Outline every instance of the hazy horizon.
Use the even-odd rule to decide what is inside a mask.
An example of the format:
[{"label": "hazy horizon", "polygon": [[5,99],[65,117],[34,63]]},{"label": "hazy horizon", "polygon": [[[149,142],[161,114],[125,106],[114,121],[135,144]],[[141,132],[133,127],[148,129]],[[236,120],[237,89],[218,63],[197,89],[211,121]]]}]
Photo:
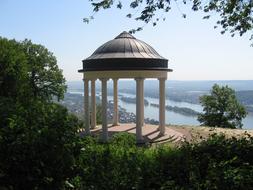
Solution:
[{"label": "hazy horizon", "polygon": [[[181,80],[171,79],[167,79],[167,81],[176,81],[189,82],[200,81],[204,81],[208,82],[208,81],[212,82],[219,81],[253,81],[253,79],[245,80],[247,79],[243,80],[245,79],[240,79],[236,80],[230,79],[218,80],[220,79],[210,80],[206,79],[205,81],[205,79],[201,80],[202,79],[190,80]],[[82,79],[80,80],[66,80],[66,82],[77,82],[82,81]],[[126,81],[134,80],[134,77],[132,80],[131,78],[127,79],[119,78],[119,80]],[[153,80],[157,80],[159,79],[155,79],[148,78],[144,80],[147,80],[151,81]],[[112,80],[111,78],[108,80]],[[99,80],[99,79],[100,78],[96,79]]]},{"label": "hazy horizon", "polygon": [[[166,83],[166,88],[173,88],[173,90],[178,91],[176,90],[185,91],[194,91],[198,90],[205,91],[210,91],[213,85],[217,84],[222,86],[227,85],[232,88],[236,91],[252,91],[253,89],[253,80],[198,80],[192,81],[188,80],[182,81],[184,80],[167,80]],[[121,79],[119,81],[118,88],[121,89],[135,89],[136,85],[134,79],[125,80]],[[151,80],[153,79],[149,80],[145,80],[144,83],[144,88],[147,89],[151,90],[158,89],[159,87],[159,82],[157,79]],[[71,89],[75,88],[82,89],[83,89],[83,81],[81,80],[76,80],[74,81],[67,81],[68,88]],[[112,80],[108,80],[108,88],[113,88],[113,82]],[[96,82],[96,88],[100,88],[101,84],[98,79]]]}]

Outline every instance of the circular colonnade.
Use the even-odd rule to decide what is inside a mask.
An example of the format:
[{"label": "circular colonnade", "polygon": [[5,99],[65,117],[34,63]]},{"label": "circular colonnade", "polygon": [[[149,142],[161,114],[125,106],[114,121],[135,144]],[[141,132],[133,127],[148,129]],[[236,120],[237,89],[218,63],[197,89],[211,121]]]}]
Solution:
[{"label": "circular colonnade", "polygon": [[[127,32],[123,32],[114,39],[102,45],[89,57],[83,61],[83,69],[79,70],[79,72],[83,73],[84,89],[84,108],[85,130],[86,134],[90,134],[90,129],[96,128],[96,95],[95,80],[101,80],[102,102],[102,133],[101,138],[104,142],[108,140],[107,104],[107,81],[112,78],[113,82],[113,101],[114,105],[113,120],[113,126],[119,125],[118,118],[118,79],[135,79],[136,83],[136,137],[137,143],[141,143],[143,141],[142,132],[142,128],[144,125],[144,80],[148,78],[157,79],[159,80],[159,127],[160,135],[164,135],[165,131],[165,82],[167,78],[167,72],[171,72],[172,70],[168,68],[168,60],[159,55],[153,48],[144,42],[137,39]],[[89,105],[89,82],[91,85],[91,102]],[[88,116],[91,111],[91,118]],[[90,104],[92,108],[88,108]]]}]

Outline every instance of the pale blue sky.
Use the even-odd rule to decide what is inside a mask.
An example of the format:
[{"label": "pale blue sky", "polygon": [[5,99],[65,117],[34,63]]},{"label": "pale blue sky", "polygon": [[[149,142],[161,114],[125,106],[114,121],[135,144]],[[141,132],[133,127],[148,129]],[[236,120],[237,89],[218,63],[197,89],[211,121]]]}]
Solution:
[{"label": "pale blue sky", "polygon": [[[108,11],[103,11],[95,15],[95,20],[88,25],[82,22],[82,19],[92,14],[92,10],[89,4],[88,0],[17,0],[0,0],[0,36],[19,40],[30,39],[35,43],[39,43],[45,45],[57,57],[59,66],[62,70],[67,80],[81,80],[82,76],[76,71],[82,67],[81,60],[89,56],[94,50],[107,41],[112,39],[124,30],[129,30],[142,24],[134,21],[125,17],[129,10],[122,10],[112,9]],[[232,38],[227,35],[220,35],[219,30],[213,28],[215,20],[202,20],[202,14],[185,10],[187,14],[187,19],[183,19],[180,12],[177,7],[173,5],[173,11],[167,15],[167,21],[161,22],[156,28],[149,25],[145,26],[144,30],[135,34],[136,37],[146,42],[156,49],[161,55],[169,59],[169,67],[175,71],[168,78],[176,80],[253,80],[253,48],[250,47],[249,34],[243,37],[236,37]],[[184,8],[179,5],[183,13]]]}]

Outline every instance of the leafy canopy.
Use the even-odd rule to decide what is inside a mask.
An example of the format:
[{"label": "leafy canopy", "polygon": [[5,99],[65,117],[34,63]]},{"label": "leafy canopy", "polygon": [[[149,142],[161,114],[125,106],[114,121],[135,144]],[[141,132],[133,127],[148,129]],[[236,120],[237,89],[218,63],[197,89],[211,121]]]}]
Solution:
[{"label": "leafy canopy", "polygon": [[[179,1],[175,0],[176,4],[182,4],[191,6],[193,11],[203,11],[205,14],[204,19],[209,19],[211,16],[211,12],[215,15],[219,14],[219,18],[216,24],[215,29],[219,25],[222,27],[221,32],[223,34],[228,31],[232,37],[236,34],[238,34],[241,36],[247,32],[251,32],[253,28],[253,0],[212,0],[208,1],[194,0],[185,0]],[[152,23],[154,27],[161,19],[165,20],[164,14],[170,11],[172,7],[170,0],[133,0],[124,3],[126,4],[131,8],[136,10],[134,14],[130,13],[125,16],[132,18],[135,14],[134,19],[138,21],[142,21],[146,23]],[[91,4],[94,12],[98,12],[102,9],[107,9],[111,8],[115,3],[117,8],[122,9],[123,3],[119,0],[98,0],[100,1],[91,0]],[[130,30],[133,33],[141,30],[144,28],[140,27],[139,28]],[[89,18],[84,18],[84,22],[89,22],[90,19],[93,19],[93,15]],[[186,14],[182,13],[182,17],[186,18]],[[253,39],[253,35],[252,33],[251,39]]]},{"label": "leafy canopy", "polygon": [[212,88],[211,94],[209,95],[204,95],[200,97],[200,103],[202,104],[204,113],[199,115],[198,119],[202,125],[212,126],[212,127],[235,128],[242,128],[242,119],[246,117],[247,114],[244,106],[240,104],[235,95],[235,91],[227,86],[224,86],[220,87],[219,85],[215,84]]},{"label": "leafy canopy", "polygon": [[79,155],[81,147],[80,143],[80,139],[77,133],[78,128],[82,126],[81,122],[73,115],[69,114],[66,108],[54,103],[48,103],[37,101],[30,102],[29,107],[25,107],[19,104],[5,104],[5,108],[13,108],[7,110],[5,121],[1,118],[4,110],[1,110],[0,117],[0,189],[63,189],[63,187],[68,178],[72,176],[75,169],[75,161]]},{"label": "leafy canopy", "polygon": [[66,89],[65,80],[62,74],[62,71],[58,68],[57,63],[56,57],[42,45],[33,44],[30,40],[26,40],[19,42],[0,37],[0,96],[12,98],[18,100],[37,99],[46,100],[44,101],[52,100],[54,96],[61,100]]},{"label": "leafy canopy", "polygon": [[82,127],[82,123],[74,116],[68,113],[68,110],[62,106],[52,102],[53,98],[57,97],[59,99],[63,98],[66,87],[62,71],[58,68],[56,58],[44,46],[35,44],[28,40],[18,42],[14,40],[10,40],[0,37],[0,189],[63,189],[68,183],[68,179],[73,175],[76,165],[76,161],[80,153],[80,138],[77,131]]}]

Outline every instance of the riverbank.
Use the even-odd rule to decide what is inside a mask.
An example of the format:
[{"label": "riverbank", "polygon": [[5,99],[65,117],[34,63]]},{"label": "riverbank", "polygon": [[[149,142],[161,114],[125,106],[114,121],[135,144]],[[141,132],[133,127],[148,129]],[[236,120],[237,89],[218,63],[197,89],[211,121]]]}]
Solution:
[{"label": "riverbank", "polygon": [[[201,113],[199,112],[198,112],[189,108],[183,107],[172,106],[166,105],[165,108],[167,111],[173,111],[173,112],[181,114],[187,116],[196,116]],[[150,102],[150,106],[154,107],[159,108],[159,104],[151,103]]]},{"label": "riverbank", "polygon": [[[80,119],[84,119],[83,112],[83,92],[71,92],[65,94],[65,98],[61,103],[69,109],[73,113],[79,117]],[[184,115],[180,113],[176,113],[175,111],[166,110],[166,124],[175,125],[192,125],[197,126],[201,124],[197,120],[197,116],[189,115]],[[145,123],[158,124],[159,116],[159,108],[151,106],[151,103],[158,105],[159,99],[144,97],[149,103],[149,105],[145,106],[144,115],[147,120],[145,120]],[[124,102],[119,98],[119,109],[123,109],[122,112],[122,119],[120,122],[126,123],[135,121],[135,116],[136,108],[135,104]],[[197,112],[201,112],[203,108],[199,105],[191,104],[183,102],[176,102],[166,99],[166,104],[173,107],[177,107],[181,108],[185,110],[184,108],[189,108]],[[243,119],[243,129],[253,129],[253,114],[249,113],[245,119]],[[135,95],[119,93],[119,97],[123,97],[123,96],[128,97],[135,98]],[[100,99],[100,95],[101,94],[97,93],[97,102],[99,105]],[[108,101],[113,101],[113,96],[108,95]],[[110,115],[112,115],[113,109],[110,110]],[[128,117],[129,113],[131,115]]]},{"label": "riverbank", "polygon": [[[66,93],[64,99],[65,100],[60,101],[60,104],[64,105],[69,111],[70,112],[76,115],[79,119],[83,120],[84,118],[84,113],[83,98],[82,94],[80,94]],[[119,122],[122,123],[134,123],[136,119],[136,114],[119,105],[118,107],[119,115]],[[107,112],[108,123],[112,123],[113,115],[113,101],[111,100],[109,100],[107,106],[108,107]],[[148,124],[156,125],[160,124],[158,120],[147,117],[145,117],[144,122]],[[99,105],[101,100],[99,99],[101,98],[97,96],[96,99],[97,104]],[[97,108],[98,113],[100,111],[101,111],[99,106]]]}]

